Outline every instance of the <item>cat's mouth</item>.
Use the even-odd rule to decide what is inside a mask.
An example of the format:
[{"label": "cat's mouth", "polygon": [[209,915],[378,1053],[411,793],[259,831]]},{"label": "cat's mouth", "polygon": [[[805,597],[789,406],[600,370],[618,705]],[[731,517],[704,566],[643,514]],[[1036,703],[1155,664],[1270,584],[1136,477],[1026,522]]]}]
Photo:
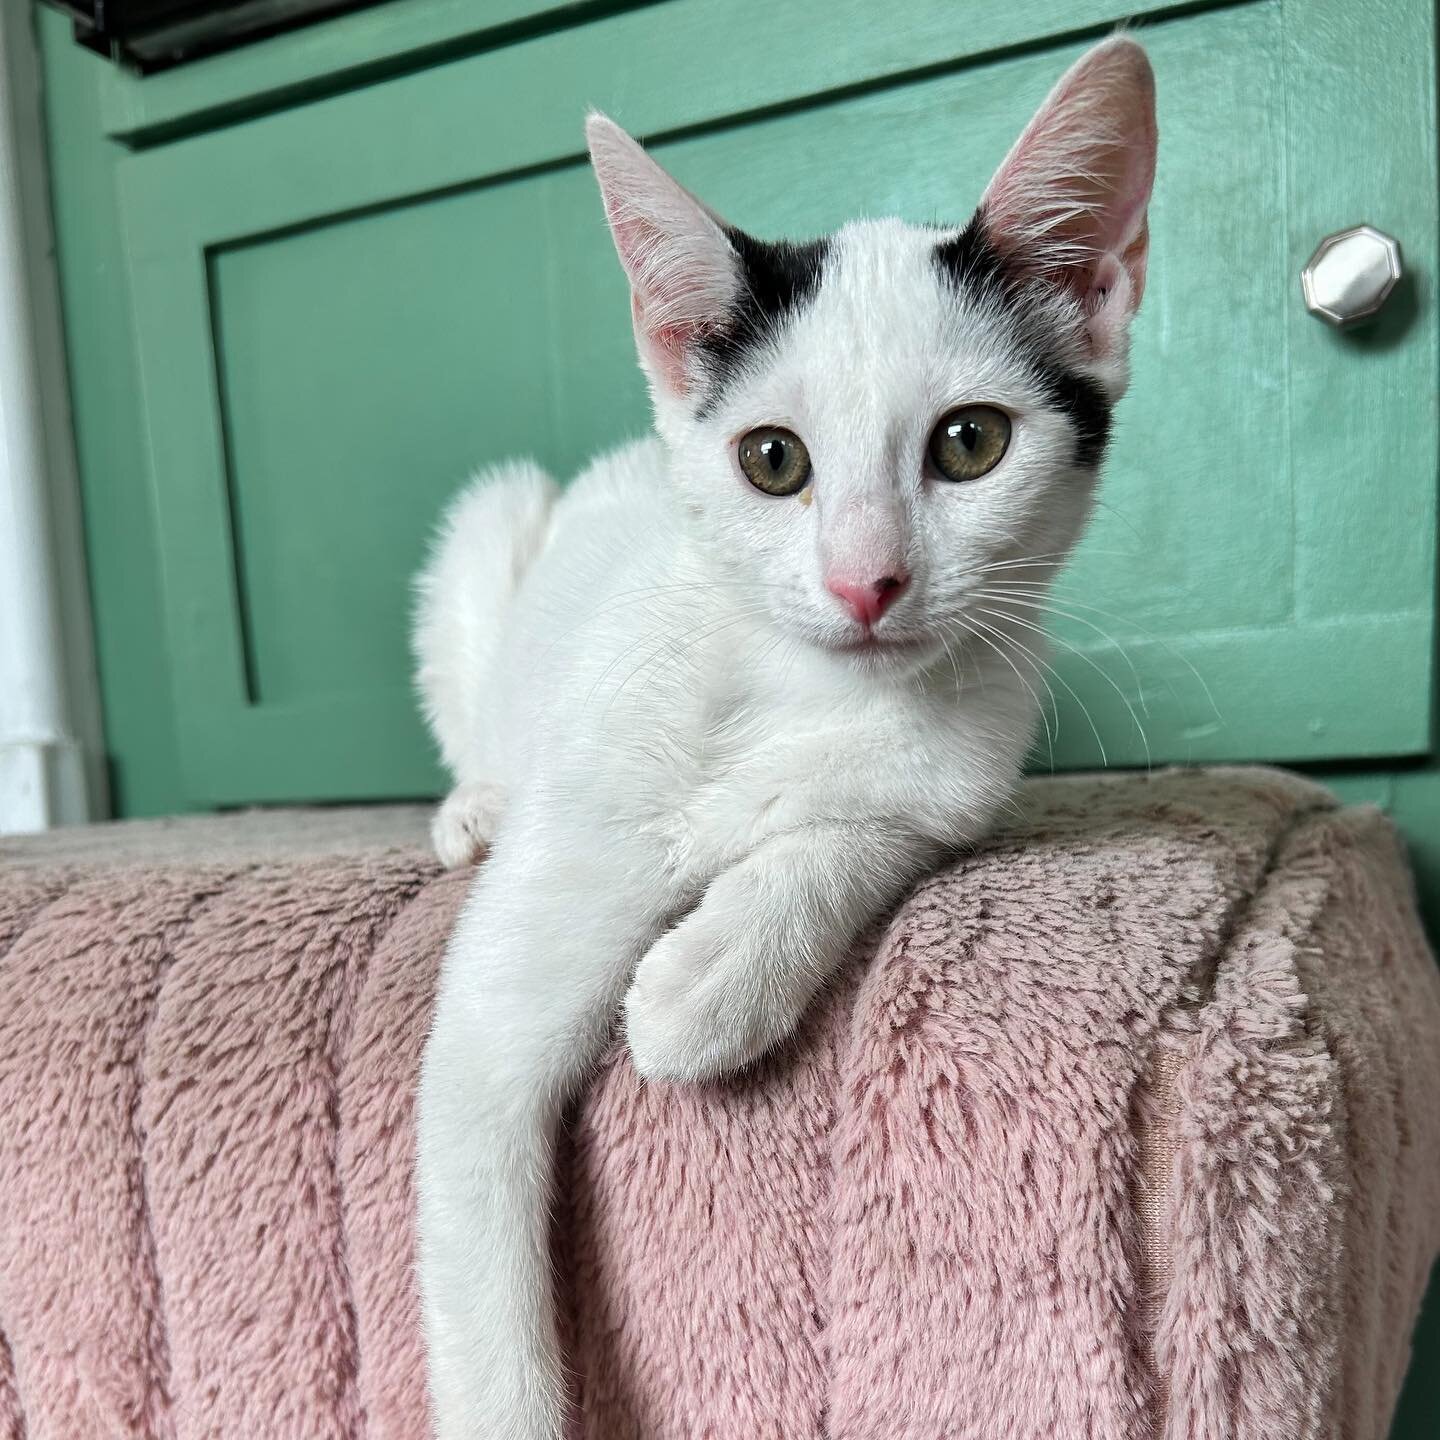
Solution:
[{"label": "cat's mouth", "polygon": [[895,655],[913,654],[925,648],[928,642],[921,638],[909,636],[888,636],[868,630],[861,634],[838,642],[832,647],[840,653],[864,656]]}]

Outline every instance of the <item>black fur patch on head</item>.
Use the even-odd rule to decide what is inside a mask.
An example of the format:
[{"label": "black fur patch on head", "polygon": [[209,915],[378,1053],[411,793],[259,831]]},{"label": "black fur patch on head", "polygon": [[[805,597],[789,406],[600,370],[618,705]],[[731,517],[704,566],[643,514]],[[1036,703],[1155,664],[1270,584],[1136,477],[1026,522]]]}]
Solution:
[{"label": "black fur patch on head", "polygon": [[1097,383],[1066,365],[1055,347],[1035,324],[1026,324],[1026,286],[988,239],[979,210],[960,234],[936,244],[933,256],[938,267],[956,289],[993,297],[1016,319],[1015,338],[1018,347],[1050,403],[1067,415],[1076,433],[1075,465],[1091,468],[1100,466],[1110,437],[1113,406]]},{"label": "black fur patch on head", "polygon": [[739,259],[741,268],[741,287],[737,299],[722,325],[704,335],[697,344],[708,379],[700,410],[702,416],[712,408],[717,398],[756,351],[764,346],[782,321],[810,301],[818,290],[830,243],[828,239],[800,242],[758,240],[739,230],[727,227],[726,234]]}]

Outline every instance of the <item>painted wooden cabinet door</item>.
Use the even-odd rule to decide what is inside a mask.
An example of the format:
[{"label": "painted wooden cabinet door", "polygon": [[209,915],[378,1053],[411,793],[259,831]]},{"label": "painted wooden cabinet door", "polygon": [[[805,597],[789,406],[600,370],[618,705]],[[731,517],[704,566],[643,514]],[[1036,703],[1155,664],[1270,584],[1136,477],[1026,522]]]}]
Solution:
[{"label": "painted wooden cabinet door", "polygon": [[[650,141],[672,171],[736,222],[767,236],[814,234],[859,213],[961,222],[1010,142],[1066,63],[1118,16],[1109,0],[888,0],[668,0],[549,30],[233,124],[221,110],[184,136],[185,104],[116,111],[144,142],[119,169],[184,768],[196,804],[434,793],[442,782],[413,705],[405,640],[411,577],[445,499],[476,465],[527,452],[561,475],[648,424],[620,274],[580,145],[583,113],[595,104]],[[1134,371],[1092,533],[1059,590],[1052,721],[1041,767],[1228,759],[1294,760],[1423,753],[1430,745],[1437,417],[1434,9],[1428,0],[1257,0],[1163,12],[1141,30],[1157,70],[1162,141],[1149,286],[1135,336]],[[1410,277],[1374,327],[1342,336],[1305,313],[1298,273],[1321,235],[1361,220],[1400,237]],[[203,63],[172,84],[203,96]]]}]

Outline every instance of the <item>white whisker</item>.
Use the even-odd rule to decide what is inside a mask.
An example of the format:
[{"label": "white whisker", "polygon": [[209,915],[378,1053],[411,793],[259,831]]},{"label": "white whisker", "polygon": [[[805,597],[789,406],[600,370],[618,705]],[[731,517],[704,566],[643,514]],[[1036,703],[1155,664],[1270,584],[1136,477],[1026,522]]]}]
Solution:
[{"label": "white whisker", "polygon": [[[997,655],[1009,665],[1032,698],[1045,729],[1051,770],[1054,769],[1054,744],[1059,734],[1059,707],[1046,675],[1044,663],[1025,646],[991,627],[975,621],[973,615],[962,622],[973,636],[984,640]],[[1047,691],[1055,717],[1053,729],[1036,692],[1020,672],[1013,656],[990,636],[998,636],[1018,649],[1032,665],[1035,674]]]},{"label": "white whisker", "polygon": [[981,612],[993,618],[1008,620],[1057,643],[1088,665],[1108,683],[1122,701],[1141,739],[1145,754],[1147,770],[1152,767],[1151,751],[1147,733],[1132,703],[1118,684],[1095,660],[1061,637],[1055,636],[1040,626],[1020,617],[982,608]]},{"label": "white whisker", "polygon": [[[1093,604],[1078,600],[1067,594],[1062,594],[1061,598],[1065,606],[1088,611],[1105,619],[1132,626],[1140,638],[1158,647],[1187,669],[1200,688],[1215,720],[1223,724],[1223,716],[1203,675],[1190,660],[1162,637],[1149,630],[1129,616],[1122,616]],[[1034,606],[1079,621],[1081,617],[1067,615],[1065,611],[1055,610],[1050,600],[1052,589],[1034,582],[1007,580],[994,582],[1008,589],[1014,588],[1017,594],[1028,594],[1033,599],[1043,599],[1047,604]],[[1180,697],[1167,677],[1162,677],[1176,702],[1181,704]]]},{"label": "white whisker", "polygon": [[1019,650],[1038,666],[1042,666],[1069,694],[1085,717],[1100,754],[1102,767],[1108,768],[1108,756],[1098,729],[1089,710],[1079,695],[1054,666],[1040,659],[1020,641],[978,621],[971,615],[966,618],[972,624],[980,625],[983,630],[998,635],[1007,643]]},{"label": "white whisker", "polygon": [[1003,589],[984,589],[973,592],[981,598],[989,599],[1002,603],[1016,604],[1034,610],[1038,613],[1046,612],[1069,619],[1090,629],[1118,651],[1129,669],[1139,703],[1146,718],[1150,718],[1138,672],[1124,645],[1095,623],[1047,604],[1042,606],[1031,599]]}]

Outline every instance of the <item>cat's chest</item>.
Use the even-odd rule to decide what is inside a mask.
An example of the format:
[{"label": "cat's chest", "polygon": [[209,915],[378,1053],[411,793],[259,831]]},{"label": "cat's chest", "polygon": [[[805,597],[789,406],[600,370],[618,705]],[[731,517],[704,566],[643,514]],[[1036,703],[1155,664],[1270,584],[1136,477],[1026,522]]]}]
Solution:
[{"label": "cat's chest", "polygon": [[[708,705],[697,705],[687,735],[679,737],[662,774],[652,774],[655,783],[648,819],[663,836],[676,873],[709,873],[748,852],[770,835],[804,822],[816,809],[826,809],[827,798],[869,783],[864,777],[866,746],[863,721],[822,705],[762,707],[749,700],[722,696]],[[883,779],[871,769],[871,778],[878,787]]]},{"label": "cat's chest", "polygon": [[698,758],[686,772],[676,774],[668,795],[651,812],[650,822],[664,843],[669,866],[678,876],[702,879],[757,846],[773,828],[773,818],[795,791],[781,756],[750,753],[723,761],[713,756]]}]

